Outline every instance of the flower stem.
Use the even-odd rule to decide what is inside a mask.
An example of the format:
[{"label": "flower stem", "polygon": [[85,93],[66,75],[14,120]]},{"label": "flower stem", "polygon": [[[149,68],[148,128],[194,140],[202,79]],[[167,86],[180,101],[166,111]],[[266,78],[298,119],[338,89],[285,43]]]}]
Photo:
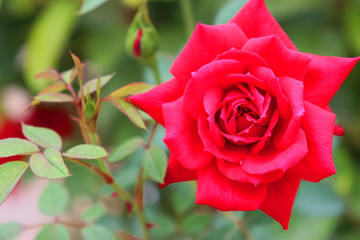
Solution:
[{"label": "flower stem", "polygon": [[185,26],[187,37],[190,38],[195,26],[195,22],[192,9],[191,3],[190,1],[192,0],[180,0],[180,4],[183,18]]}]

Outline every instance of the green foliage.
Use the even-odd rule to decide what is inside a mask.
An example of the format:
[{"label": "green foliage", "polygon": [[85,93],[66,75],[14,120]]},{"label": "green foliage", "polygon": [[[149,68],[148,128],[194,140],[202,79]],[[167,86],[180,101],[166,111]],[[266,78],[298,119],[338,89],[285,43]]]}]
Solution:
[{"label": "green foliage", "polygon": [[119,146],[114,149],[108,158],[107,161],[112,163],[117,162],[124,160],[129,156],[132,154],[141,147],[145,145],[145,144],[142,138],[138,137],[133,137],[120,144]]},{"label": "green foliage", "polygon": [[105,149],[101,147],[96,145],[86,144],[81,144],[71,148],[64,153],[63,154],[64,157],[80,159],[97,159],[104,158],[108,156],[108,154]]},{"label": "green foliage", "polygon": [[47,148],[54,147],[58,149],[61,149],[62,145],[62,141],[60,136],[53,130],[47,128],[30,126],[23,123],[22,126],[22,131],[25,137],[36,144],[42,147]]},{"label": "green foliage", "polygon": [[149,84],[141,82],[135,82],[126,85],[116,90],[109,95],[109,96],[118,98],[141,93],[145,92],[153,88],[153,86]]},{"label": "green foliage", "polygon": [[47,186],[43,191],[40,196],[39,201],[39,208],[41,212],[48,216],[57,216],[63,212],[67,206],[67,205],[69,201],[69,195],[67,189],[63,186],[58,183],[54,182],[50,182]]},{"label": "green foliage", "polygon": [[34,79],[35,74],[46,69],[50,66],[56,66],[58,62],[60,53],[64,50],[75,22],[76,14],[76,2],[71,0],[58,0],[54,1],[51,1],[36,20],[32,26],[29,35],[27,43],[27,51],[24,64],[25,72],[25,78],[28,85],[32,90],[37,92],[43,88],[48,84],[47,81],[39,81],[39,79]]},{"label": "green foliage", "polygon": [[[83,94],[85,97],[88,93],[90,94],[96,91],[97,89],[97,84],[98,78],[95,78],[85,83],[82,88],[83,90]],[[115,73],[107,75],[106,76],[102,76],[100,79],[100,87],[102,87],[108,83],[115,75]],[[78,94],[78,97],[80,97],[80,91]]]},{"label": "green foliage", "polygon": [[135,106],[130,102],[122,99],[120,98],[108,97],[107,100],[109,101],[117,108],[123,113],[130,119],[132,123],[141,128],[146,130],[146,127],[144,122],[139,112]]},{"label": "green foliage", "polygon": [[23,139],[17,138],[6,138],[8,139],[4,139],[0,140],[0,157],[6,157],[18,155],[27,155],[39,151],[39,149],[36,145],[29,141]]},{"label": "green foliage", "polygon": [[[172,191],[171,192],[170,198],[172,205],[174,209],[177,214],[183,215],[195,206],[195,197],[196,193],[195,192],[195,188],[188,183],[178,183],[170,187]],[[183,196],[187,196],[186,198]]]},{"label": "green foliage", "polygon": [[161,147],[155,145],[151,145],[149,149],[145,150],[143,157],[143,163],[144,171],[145,175],[149,177],[153,180],[160,183],[163,183],[165,175],[167,164],[167,157],[164,151]]},{"label": "green foliage", "polygon": [[16,239],[18,235],[20,235],[22,228],[20,224],[16,223],[6,223],[1,225],[0,226],[0,239],[9,240],[14,240]]},{"label": "green foliage", "polygon": [[101,217],[105,215],[106,211],[106,210],[105,206],[101,203],[96,203],[89,208],[82,214],[81,219],[86,222],[92,222],[97,220],[101,218]]},{"label": "green foliage", "polygon": [[198,234],[205,231],[209,226],[211,222],[211,216],[207,214],[194,214],[196,213],[192,214],[183,219],[182,226],[182,227],[186,233],[191,234]]},{"label": "green foliage", "polygon": [[114,233],[112,232],[107,228],[101,225],[90,225],[92,226],[88,226],[82,229],[82,232],[81,232],[84,239],[85,240],[116,240]]},{"label": "green foliage", "polygon": [[224,24],[230,21],[232,18],[238,11],[247,1],[248,0],[231,0],[224,4],[222,8],[218,11],[214,21],[214,24]]},{"label": "green foliage", "polygon": [[53,148],[49,148],[45,149],[44,154],[40,153],[36,153],[31,156],[30,159],[30,167],[34,174],[42,178],[49,179],[57,179],[67,177],[71,176],[70,175],[69,170],[65,164],[60,152],[57,149]]},{"label": "green foliage", "polygon": [[0,204],[2,203],[11,192],[26,170],[28,166],[29,165],[25,162],[17,161],[11,161],[13,162],[8,162],[4,164],[0,165]]},{"label": "green foliage", "polygon": [[48,224],[43,227],[36,237],[36,239],[34,240],[70,240],[70,236],[67,229],[64,225],[60,224]]}]

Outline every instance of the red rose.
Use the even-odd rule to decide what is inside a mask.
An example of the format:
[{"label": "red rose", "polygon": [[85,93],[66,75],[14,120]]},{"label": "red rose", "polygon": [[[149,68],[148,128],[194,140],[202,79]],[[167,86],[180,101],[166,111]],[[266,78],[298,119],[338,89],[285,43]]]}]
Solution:
[{"label": "red rose", "polygon": [[180,181],[197,180],[197,190],[196,203],[208,205],[224,211],[233,210],[243,211],[260,209],[275,219],[287,230],[293,202],[301,180],[317,182],[336,173],[332,158],[332,142],[335,123],[335,115],[328,106],[329,102],[359,58],[325,57],[299,52],[286,34],[267,10],[263,0],[250,0],[228,24],[212,26],[198,24],[191,38],[173,64],[170,70],[174,78],[143,94],[132,96],[131,100],[166,128],[166,135],[164,139],[171,153],[164,185]]}]

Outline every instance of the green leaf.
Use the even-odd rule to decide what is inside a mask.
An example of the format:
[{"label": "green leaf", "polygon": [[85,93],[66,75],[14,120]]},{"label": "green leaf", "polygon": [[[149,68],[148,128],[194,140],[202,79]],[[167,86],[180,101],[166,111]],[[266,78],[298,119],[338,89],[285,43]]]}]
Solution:
[{"label": "green leaf", "polygon": [[4,164],[0,165],[0,204],[2,203],[11,192],[26,170],[28,166],[28,163],[20,161],[12,161]]},{"label": "green leaf", "polygon": [[47,186],[41,194],[39,200],[39,208],[41,212],[48,216],[56,216],[60,214],[64,211],[67,206],[69,199],[69,195],[67,189],[63,186],[55,182],[49,182],[48,186]]},{"label": "green leaf", "polygon": [[96,145],[86,144],[82,144],[71,148],[64,153],[63,154],[64,158],[65,157],[80,159],[98,159],[107,157],[108,155],[105,149],[101,147]]},{"label": "green leaf", "polygon": [[[40,95],[47,93],[57,93],[62,91],[66,89],[66,88],[65,84],[61,81],[56,81],[39,92],[41,93],[37,94]],[[33,106],[38,104],[41,102],[38,100],[34,99],[31,104]]]},{"label": "green leaf", "polygon": [[167,157],[163,149],[158,146],[154,145],[152,145],[149,149],[144,152],[143,159],[143,163],[144,173],[152,179],[160,183],[163,183],[165,175],[167,164]]},{"label": "green leaf", "polygon": [[31,156],[30,159],[30,167],[34,174],[42,178],[51,179],[57,179],[67,177],[71,176],[70,175],[69,171],[65,164],[60,152],[60,151],[54,148],[47,148],[44,153],[45,154],[40,153],[36,153]]},{"label": "green leaf", "polygon": [[85,240],[116,240],[115,236],[113,232],[107,228],[100,225],[91,225],[93,226],[88,226],[84,228],[83,228],[81,232],[84,239]]},{"label": "green leaf", "polygon": [[[87,82],[83,85],[83,95],[86,96],[88,92],[90,94],[96,91],[97,87],[97,84],[98,78],[94,79],[93,79]],[[115,74],[114,72],[113,74],[105,75],[107,76],[102,76],[100,82],[100,87],[102,87],[106,84],[112,79]],[[78,94],[78,97],[80,97],[80,91]]]},{"label": "green leaf", "polygon": [[89,119],[91,119],[94,115],[96,107],[94,102],[91,98],[89,93],[86,95],[86,99],[85,110],[84,110],[86,118]]},{"label": "green leaf", "polygon": [[24,71],[26,83],[33,91],[38,92],[46,86],[48,85],[48,80],[36,79],[33,77],[38,73],[45,70],[50,66],[56,67],[57,63],[59,61],[73,29],[76,17],[77,4],[76,1],[68,0],[63,0],[61,1],[53,1],[49,2],[36,20],[35,20],[29,33],[29,37],[26,43],[27,47],[24,62]]},{"label": "green leaf", "polygon": [[18,223],[7,223],[0,225],[0,239],[9,240],[15,240],[18,235],[20,235],[22,228],[22,226]]},{"label": "green leaf", "polygon": [[84,212],[81,217],[83,221],[87,222],[91,222],[95,221],[99,219],[106,214],[106,209],[104,205],[100,203],[97,203],[93,205]]},{"label": "green leaf", "polygon": [[69,95],[64,93],[55,93],[49,92],[51,93],[46,93],[40,94],[34,97],[34,99],[35,99],[42,102],[51,102],[55,103],[64,102],[72,102],[74,101],[72,97],[72,96]]},{"label": "green leaf", "polygon": [[125,97],[123,96],[133,95],[145,92],[153,88],[155,86],[142,82],[133,82],[135,83],[131,83],[120,88],[111,93],[109,96],[114,97]]},{"label": "green leaf", "polygon": [[72,68],[68,70],[61,73],[61,76],[62,78],[66,83],[71,85],[75,79],[76,77],[76,69],[74,68]]},{"label": "green leaf", "polygon": [[129,139],[118,146],[110,155],[107,159],[107,161],[112,163],[121,161],[125,159],[132,154],[141,147],[145,144],[142,138],[138,137],[134,137],[134,138]]},{"label": "green leaf", "polygon": [[81,8],[79,12],[79,14],[85,14],[91,11],[108,1],[109,0],[84,0]]},{"label": "green leaf", "polygon": [[6,138],[8,139],[4,139],[0,140],[0,157],[6,157],[18,155],[27,155],[35,152],[39,152],[39,148],[36,145],[29,141],[23,139],[17,138]]},{"label": "green leaf", "polygon": [[112,97],[108,97],[107,100],[109,101],[117,108],[122,112],[130,119],[133,124],[141,128],[146,130],[146,127],[144,122],[139,112],[133,104],[122,99],[114,98]]},{"label": "green leaf", "polygon": [[22,131],[24,135],[26,138],[40,146],[45,148],[54,147],[61,150],[62,142],[61,138],[54,130],[50,129],[41,127],[36,127],[28,125],[22,123]]},{"label": "green leaf", "polygon": [[60,224],[46,224],[37,235],[35,240],[70,240],[70,236],[67,229],[64,225]]},{"label": "green leaf", "polygon": [[208,226],[209,228],[209,226],[211,222],[211,216],[206,214],[192,214],[183,219],[182,223],[182,227],[186,233],[191,234],[198,234],[205,231]]}]

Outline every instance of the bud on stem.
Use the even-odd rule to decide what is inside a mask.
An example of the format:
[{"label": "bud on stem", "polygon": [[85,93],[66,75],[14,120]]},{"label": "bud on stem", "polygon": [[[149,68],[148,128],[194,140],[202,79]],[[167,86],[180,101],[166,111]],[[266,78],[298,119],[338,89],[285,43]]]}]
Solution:
[{"label": "bud on stem", "polygon": [[126,43],[126,50],[130,56],[141,60],[147,63],[153,61],[154,54],[155,54],[158,47],[159,41],[158,35],[156,30],[153,25],[149,17],[148,11],[146,3],[143,3],[139,8],[135,16],[133,21],[130,26],[127,34]]}]

